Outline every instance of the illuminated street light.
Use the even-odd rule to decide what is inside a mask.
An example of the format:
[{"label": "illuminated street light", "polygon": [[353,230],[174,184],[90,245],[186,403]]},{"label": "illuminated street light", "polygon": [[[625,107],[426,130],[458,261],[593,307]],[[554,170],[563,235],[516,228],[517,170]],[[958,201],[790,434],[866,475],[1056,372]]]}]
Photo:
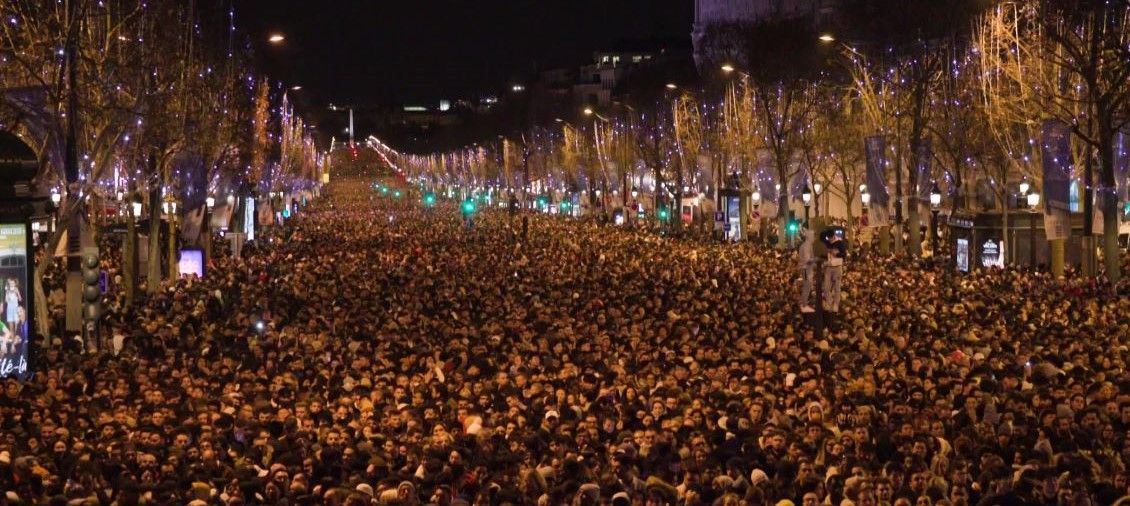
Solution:
[{"label": "illuminated street light", "polygon": [[593,108],[589,107],[584,107],[583,112],[586,116],[590,116],[594,114]]},{"label": "illuminated street light", "polygon": [[303,89],[304,88],[300,85],[295,85],[290,88],[293,91],[298,91]]},{"label": "illuminated street light", "polygon": [[822,42],[826,43],[830,43],[835,41],[835,37],[832,34],[828,33],[824,33],[819,36],[819,40]]},{"label": "illuminated street light", "polygon": [[273,44],[279,44],[285,41],[285,36],[280,33],[274,33],[269,36],[268,41]]},{"label": "illuminated street light", "polygon": [[723,72],[728,74],[733,72],[735,69],[734,65],[728,64],[723,64],[721,68]]},{"label": "illuminated street light", "polygon": [[670,90],[674,90],[677,89],[678,86],[674,83],[667,83],[666,86],[666,88]]}]

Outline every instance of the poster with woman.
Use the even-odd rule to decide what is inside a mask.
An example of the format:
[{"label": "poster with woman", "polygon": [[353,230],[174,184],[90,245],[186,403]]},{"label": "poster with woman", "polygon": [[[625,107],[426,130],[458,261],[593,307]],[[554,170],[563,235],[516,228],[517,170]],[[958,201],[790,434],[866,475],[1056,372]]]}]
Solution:
[{"label": "poster with woman", "polygon": [[0,281],[3,291],[2,307],[0,305],[0,334],[0,377],[23,377],[27,372],[27,344],[29,340],[29,321],[28,302],[30,295],[29,284],[29,265],[27,253],[27,226],[23,223],[1,223],[0,228]]}]

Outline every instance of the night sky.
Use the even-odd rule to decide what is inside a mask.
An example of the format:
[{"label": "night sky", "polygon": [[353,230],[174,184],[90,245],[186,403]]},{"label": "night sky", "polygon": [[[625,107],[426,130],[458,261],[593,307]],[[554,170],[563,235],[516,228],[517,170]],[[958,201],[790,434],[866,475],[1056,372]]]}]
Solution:
[{"label": "night sky", "polygon": [[[673,39],[689,45],[694,0],[321,0],[235,0],[237,30],[254,37],[261,64],[277,79],[302,86],[309,104],[339,103],[382,105],[421,101],[432,103],[441,98],[473,97],[494,93],[538,69],[580,65],[589,59],[592,51],[607,48],[622,40]],[[271,47],[262,42],[271,30],[286,33],[287,41],[282,47]]]}]

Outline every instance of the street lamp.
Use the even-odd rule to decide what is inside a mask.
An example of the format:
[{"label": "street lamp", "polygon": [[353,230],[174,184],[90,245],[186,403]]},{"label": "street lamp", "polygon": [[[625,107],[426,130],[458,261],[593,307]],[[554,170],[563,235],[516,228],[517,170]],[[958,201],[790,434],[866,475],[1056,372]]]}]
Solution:
[{"label": "street lamp", "polygon": [[721,68],[722,71],[727,74],[734,72],[735,68],[733,65],[727,63],[722,65]]},{"label": "street lamp", "polygon": [[274,33],[268,36],[268,41],[273,44],[280,44],[286,40],[285,35],[278,33]]},{"label": "street lamp", "polygon": [[801,195],[805,211],[805,226],[808,227],[809,223],[809,211],[812,199],[812,193],[809,187],[807,182],[806,182]]},{"label": "street lamp", "polygon": [[828,33],[822,33],[818,38],[821,42],[828,43],[834,42],[836,40],[834,36],[832,34]]},{"label": "street lamp", "polygon": [[678,86],[674,83],[667,83],[666,86],[666,88],[670,90],[674,90],[677,89]]},{"label": "street lamp", "polygon": [[178,202],[175,197],[171,193],[166,195],[166,197],[162,204],[162,208],[165,214],[170,215],[171,218],[175,218],[176,210]]},{"label": "street lamp", "polygon": [[141,218],[143,203],[140,194],[135,193],[131,201],[131,206],[134,220]]},{"label": "street lamp", "polygon": [[215,204],[215,198],[210,195],[205,198],[205,210],[203,218],[203,225],[204,229],[203,233],[204,241],[204,256],[205,274],[212,254],[212,244],[213,240],[211,224],[212,218],[212,211]]},{"label": "street lamp", "polygon": [[938,228],[937,223],[942,197],[936,181],[933,184],[929,198],[931,209],[932,218],[931,225],[931,242],[932,253],[935,257],[938,253]]},{"label": "street lamp", "polygon": [[754,190],[751,196],[752,203],[756,212],[758,210],[761,200],[761,195],[758,190]]},{"label": "street lamp", "polygon": [[62,196],[58,188],[52,188],[50,198],[52,202],[57,208],[61,202]]}]

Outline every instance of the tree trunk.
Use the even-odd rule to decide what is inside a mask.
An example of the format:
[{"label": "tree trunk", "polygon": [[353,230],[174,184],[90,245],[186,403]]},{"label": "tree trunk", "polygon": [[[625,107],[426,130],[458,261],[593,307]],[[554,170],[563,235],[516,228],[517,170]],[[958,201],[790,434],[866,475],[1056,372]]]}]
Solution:
[{"label": "tree trunk", "polygon": [[1057,278],[1062,278],[1065,273],[1065,239],[1056,239],[1049,241],[1051,274]]},{"label": "tree trunk", "polygon": [[161,212],[160,206],[161,192],[160,185],[155,185],[150,191],[149,205],[149,230],[147,260],[147,269],[146,284],[148,293],[153,294],[158,292],[162,279],[160,238]]},{"label": "tree trunk", "polygon": [[907,219],[909,236],[908,252],[913,257],[920,257],[922,253],[921,243],[922,237],[920,227],[921,222],[919,210],[919,205],[917,196],[913,196],[908,207]]},{"label": "tree trunk", "polygon": [[1094,197],[1092,188],[1094,160],[1090,148],[1087,148],[1085,156],[1083,190],[1083,210],[1082,269],[1082,274],[1087,277],[1097,276],[1095,261],[1095,245],[1093,241]]},{"label": "tree trunk", "polygon": [[1100,201],[1101,211],[1103,218],[1103,247],[1104,265],[1107,277],[1113,283],[1118,283],[1121,279],[1121,251],[1117,241],[1119,229],[1118,204],[1114,174],[1114,140],[1113,129],[1109,128],[1104,125],[1101,129],[1099,142],[1100,158],[1100,182],[1099,186],[1102,190]]}]

